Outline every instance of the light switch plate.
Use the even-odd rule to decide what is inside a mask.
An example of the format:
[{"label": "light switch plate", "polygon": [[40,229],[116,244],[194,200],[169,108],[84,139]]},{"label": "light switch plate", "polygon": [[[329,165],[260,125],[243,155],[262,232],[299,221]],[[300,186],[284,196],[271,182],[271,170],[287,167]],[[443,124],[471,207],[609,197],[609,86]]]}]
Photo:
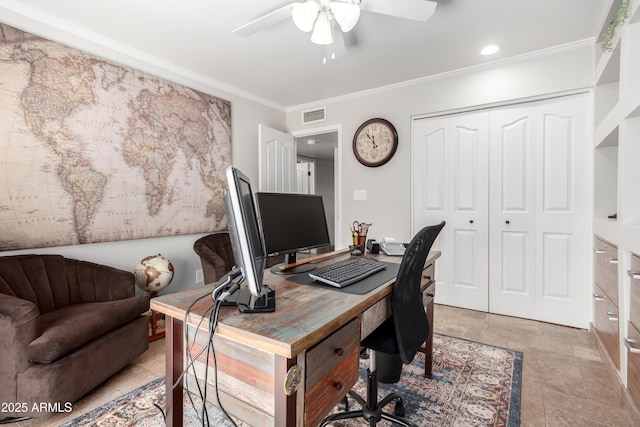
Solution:
[{"label": "light switch plate", "polygon": [[367,190],[365,189],[362,189],[358,190],[353,190],[353,200],[367,200]]}]

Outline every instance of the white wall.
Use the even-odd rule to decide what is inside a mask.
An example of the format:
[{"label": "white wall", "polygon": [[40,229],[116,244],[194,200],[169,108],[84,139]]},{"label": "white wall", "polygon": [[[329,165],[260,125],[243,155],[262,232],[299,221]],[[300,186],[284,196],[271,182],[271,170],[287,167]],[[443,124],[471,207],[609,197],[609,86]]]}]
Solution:
[{"label": "white wall", "polygon": [[[301,111],[322,106],[327,106],[327,122],[322,126],[341,125],[343,130],[342,153],[343,157],[342,184],[343,200],[342,235],[336,236],[337,247],[346,245],[350,237],[348,227],[354,219],[373,223],[368,238],[392,237],[406,241],[411,237],[410,221],[411,217],[410,183],[411,129],[412,117],[456,110],[475,108],[591,87],[593,83],[594,47],[582,45],[553,52],[549,52],[440,76],[380,90],[291,108],[287,112],[287,131],[293,132],[318,125],[301,125]],[[399,146],[394,158],[382,167],[368,168],[358,163],[352,152],[352,139],[355,131],[362,122],[372,117],[381,117],[391,121],[397,129],[399,137]],[[357,189],[367,189],[367,201],[353,201],[353,192]]]}]

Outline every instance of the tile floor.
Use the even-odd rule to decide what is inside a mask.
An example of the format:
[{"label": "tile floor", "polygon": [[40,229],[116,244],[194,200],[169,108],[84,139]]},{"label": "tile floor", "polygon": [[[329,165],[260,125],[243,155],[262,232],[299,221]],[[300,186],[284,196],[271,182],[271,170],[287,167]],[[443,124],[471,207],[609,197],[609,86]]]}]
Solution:
[{"label": "tile floor", "polygon": [[[518,350],[524,352],[521,421],[521,426],[640,426],[640,416],[625,404],[619,381],[611,374],[609,367],[602,357],[593,335],[587,331],[539,322],[438,305],[435,309],[435,332]],[[118,397],[164,374],[164,340],[159,340],[151,343],[148,351],[90,395],[74,405],[73,412],[46,419],[26,421],[12,425],[23,427],[57,426]]]}]

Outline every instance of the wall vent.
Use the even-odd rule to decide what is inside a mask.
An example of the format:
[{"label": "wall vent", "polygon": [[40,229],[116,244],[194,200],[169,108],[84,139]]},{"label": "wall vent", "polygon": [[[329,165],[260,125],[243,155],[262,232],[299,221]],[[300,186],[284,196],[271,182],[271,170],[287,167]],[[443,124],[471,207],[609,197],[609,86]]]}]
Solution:
[{"label": "wall vent", "polygon": [[321,122],[326,120],[326,106],[321,108],[312,110],[302,111],[302,124],[307,124]]}]

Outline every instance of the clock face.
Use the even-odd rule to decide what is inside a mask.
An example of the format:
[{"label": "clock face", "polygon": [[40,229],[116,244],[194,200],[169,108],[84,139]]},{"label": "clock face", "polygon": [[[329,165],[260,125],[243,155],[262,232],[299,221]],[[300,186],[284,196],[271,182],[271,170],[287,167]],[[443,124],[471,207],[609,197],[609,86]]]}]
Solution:
[{"label": "clock face", "polygon": [[396,130],[391,123],[383,119],[370,119],[362,124],[355,133],[353,143],[354,154],[359,162],[367,166],[374,167],[383,165],[391,159],[397,149],[398,139]]}]

